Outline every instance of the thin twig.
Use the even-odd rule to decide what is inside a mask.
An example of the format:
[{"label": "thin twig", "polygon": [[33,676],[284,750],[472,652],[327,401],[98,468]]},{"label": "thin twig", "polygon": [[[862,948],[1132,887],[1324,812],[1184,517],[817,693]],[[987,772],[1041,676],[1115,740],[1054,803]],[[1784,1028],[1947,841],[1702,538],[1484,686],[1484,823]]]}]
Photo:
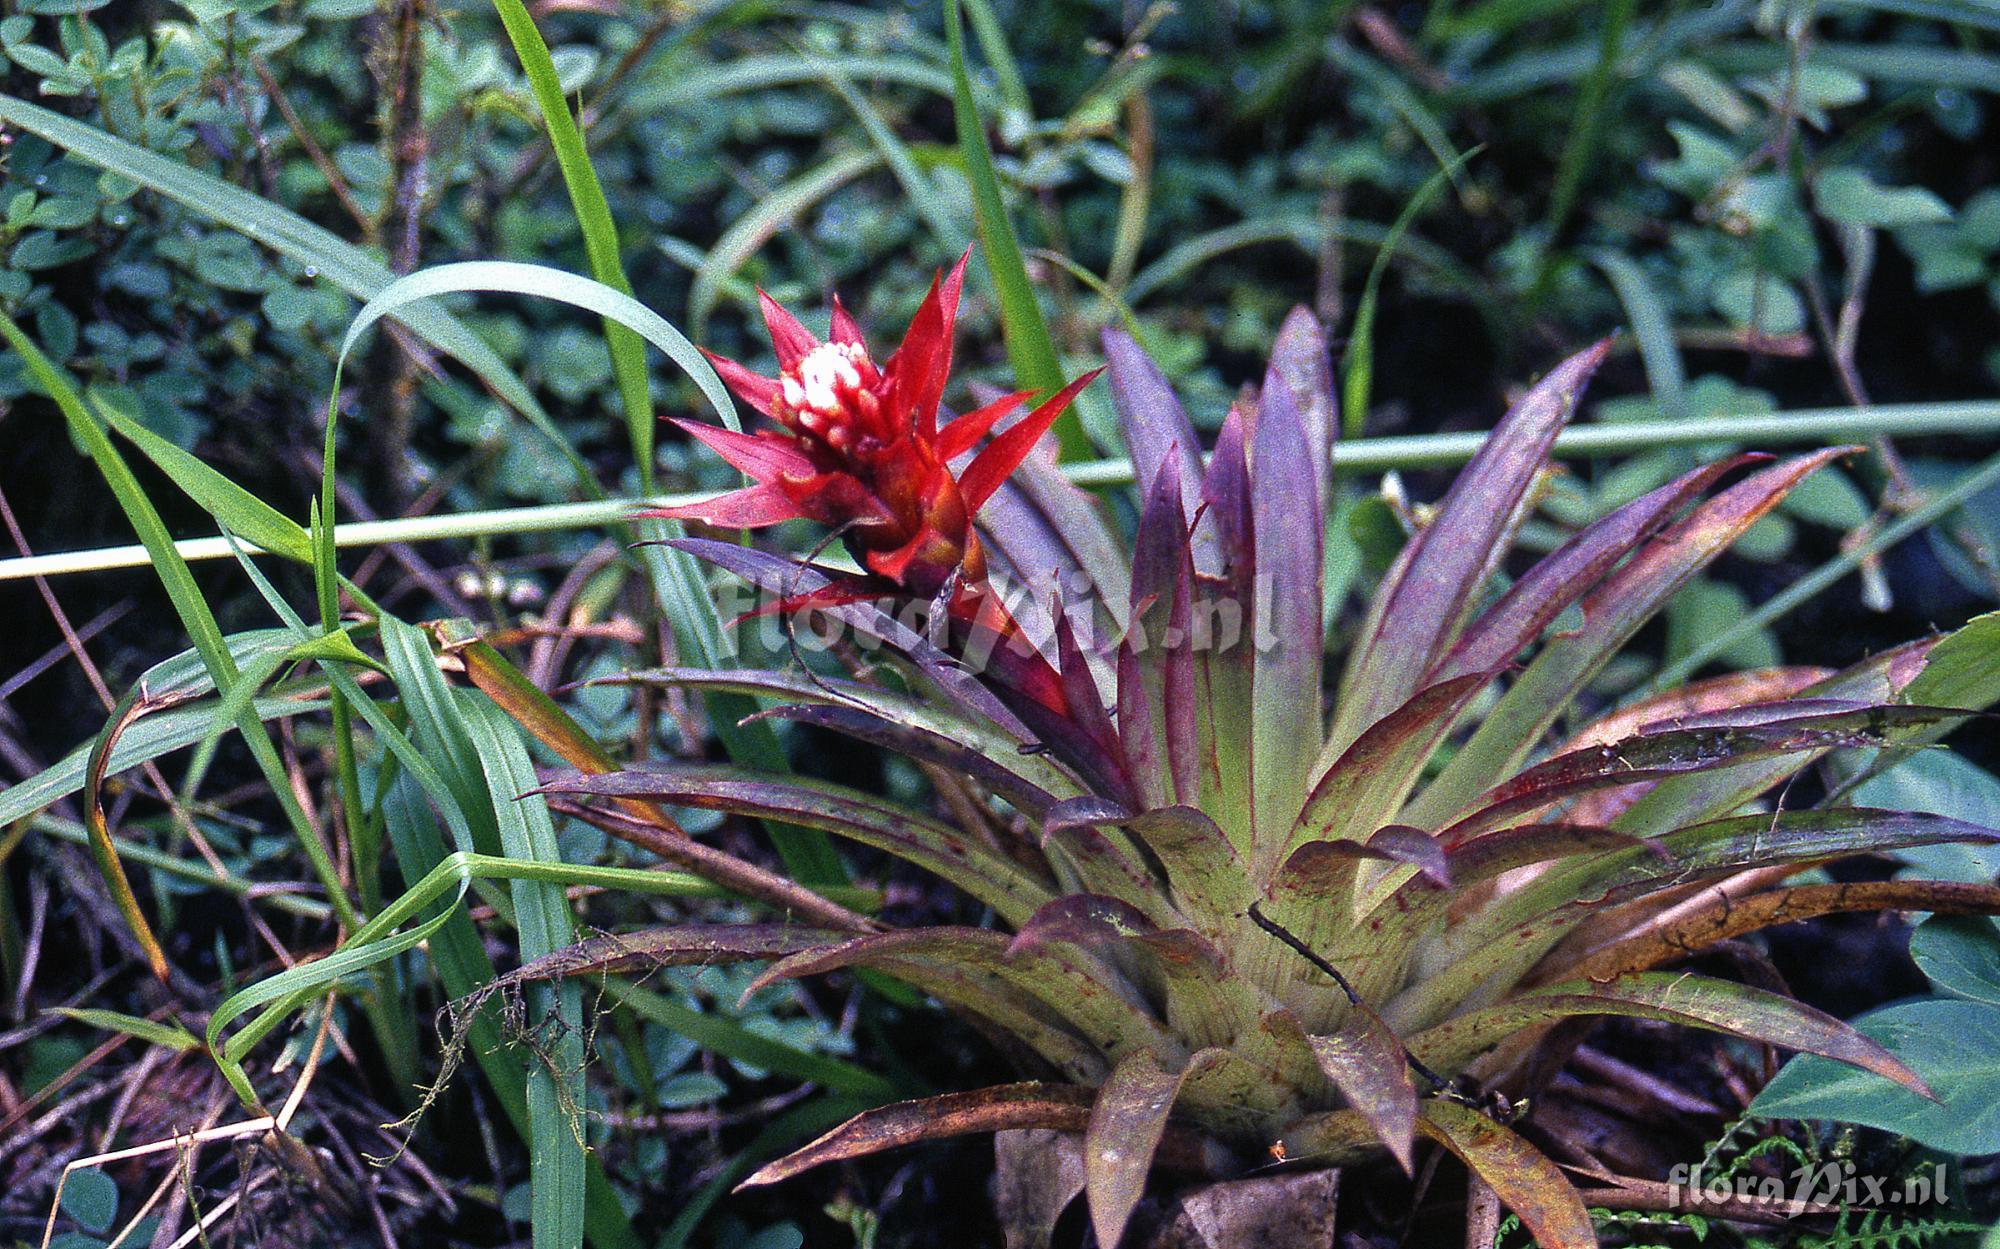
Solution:
[{"label": "thin twig", "polygon": [[[1257,926],[1278,939],[1335,982],[1353,1007],[1363,1010],[1371,1010],[1337,967],[1314,951],[1303,941],[1284,927],[1264,914],[1259,904],[1252,902],[1247,915]],[[1439,1091],[1450,1091],[1451,1083],[1424,1063],[1397,1036],[1396,1041],[1411,1069]]]}]

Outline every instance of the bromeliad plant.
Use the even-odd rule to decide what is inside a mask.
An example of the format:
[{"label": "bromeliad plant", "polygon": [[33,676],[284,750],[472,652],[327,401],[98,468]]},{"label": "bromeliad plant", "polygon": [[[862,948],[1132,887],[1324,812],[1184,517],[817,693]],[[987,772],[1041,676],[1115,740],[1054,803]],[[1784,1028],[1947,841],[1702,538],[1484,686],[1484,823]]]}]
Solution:
[{"label": "bromeliad plant", "polygon": [[1419,1134],[1457,1154],[1549,1249],[1594,1243],[1583,1201],[1488,1094],[1523,1095],[1560,1022],[1589,1015],[1661,1019],[1829,1056],[1924,1091],[1919,1078],[1847,1025],[1776,993],[1659,967],[1702,945],[1775,922],[1863,908],[1978,909],[1993,891],[1931,883],[1784,886],[1800,867],[1850,854],[2000,834],[1939,816],[1847,808],[1786,809],[1788,781],[1818,761],[1837,779],[1936,739],[1999,691],[1989,667],[1966,661],[1977,637],[1911,644],[1839,672],[1790,668],[1732,676],[1656,696],[1566,733],[1588,683],[1674,594],[1837,450],[1776,463],[1748,454],[1686,474],[1602,517],[1508,583],[1502,567],[1602,344],[1558,366],[1515,406],[1389,567],[1326,695],[1341,603],[1324,595],[1335,403],[1323,334],[1303,310],[1287,321],[1260,389],[1231,409],[1207,461],[1179,401],[1131,338],[1106,334],[1111,384],[1140,488],[1131,545],[1031,447],[1087,377],[985,442],[1021,395],[948,422],[939,414],[961,268],[931,292],[900,350],[878,367],[841,309],[826,345],[767,300],[778,378],[717,361],[731,387],[780,428],[750,436],[688,426],[756,484],[673,515],[739,527],[803,516],[833,527],[861,565],[861,576],[714,539],[679,544],[768,592],[778,610],[823,610],[880,650],[863,676],[663,670],[620,679],[741,691],[782,700],[770,715],[834,729],[925,762],[951,791],[954,820],[837,785],[693,762],[552,779],[549,791],[709,807],[822,828],[904,858],[987,905],[1004,929],[690,925],[568,951],[530,976],[642,961],[774,960],[759,983],[853,967],[903,978],[1011,1038],[1047,1078],[871,1110],[751,1178],[772,1183],[823,1162],[953,1132],[1043,1127],[1083,1133],[1088,1202],[1100,1245],[1119,1242],[1155,1163],[1225,1176],[1276,1158],[1326,1164],[1384,1149],[1408,1170]]}]

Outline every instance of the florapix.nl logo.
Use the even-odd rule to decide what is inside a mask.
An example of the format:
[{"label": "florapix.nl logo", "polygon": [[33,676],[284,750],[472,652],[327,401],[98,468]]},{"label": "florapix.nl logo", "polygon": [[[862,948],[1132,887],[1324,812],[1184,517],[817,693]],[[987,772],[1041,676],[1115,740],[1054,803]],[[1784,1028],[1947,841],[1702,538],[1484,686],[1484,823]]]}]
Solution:
[{"label": "florapix.nl logo", "polygon": [[1947,1164],[1936,1162],[1893,1175],[1869,1174],[1850,1159],[1803,1164],[1786,1171],[1761,1173],[1748,1171],[1707,1171],[1701,1166],[1678,1165],[1668,1172],[1667,1183],[1678,1202],[1692,1208],[1751,1203],[1763,1206],[1777,1206],[1794,1215],[1816,1209],[1902,1209],[1945,1205],[1949,1199]]}]

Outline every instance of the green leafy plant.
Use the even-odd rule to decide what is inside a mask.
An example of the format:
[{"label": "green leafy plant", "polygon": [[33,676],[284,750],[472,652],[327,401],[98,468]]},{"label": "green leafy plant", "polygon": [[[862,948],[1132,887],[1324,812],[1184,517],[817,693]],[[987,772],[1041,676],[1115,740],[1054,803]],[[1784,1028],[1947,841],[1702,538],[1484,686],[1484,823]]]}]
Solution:
[{"label": "green leafy plant", "polygon": [[[1233,407],[1207,461],[1179,402],[1132,339],[1106,334],[1111,386],[1142,493],[1129,549],[1089,498],[1015,445],[1046,430],[1054,404],[1000,435],[968,467],[945,468],[993,428],[995,408],[944,424],[936,289],[896,358],[879,370],[839,311],[829,346],[767,303],[782,371],[774,380],[722,361],[724,379],[779,431],[700,434],[759,484],[674,514],[735,526],[809,515],[845,538],[864,575],[707,538],[674,542],[771,595],[760,611],[821,610],[875,647],[865,677],[673,670],[632,673],[623,682],[737,690],[782,700],[767,715],[830,728],[935,765],[976,796],[954,821],[844,787],[695,762],[553,778],[541,792],[715,808],[822,828],[900,856],[966,891],[1010,929],[689,925],[562,952],[526,978],[657,961],[776,958],[756,983],[859,967],[905,979],[1009,1035],[1055,1080],[1002,1086],[871,1110],[750,1178],[768,1184],[828,1161],[941,1135],[1032,1126],[1083,1132],[1087,1191],[1100,1244],[1117,1243],[1155,1165],[1229,1175],[1262,1158],[1338,1162],[1384,1148],[1407,1168],[1419,1133],[1457,1154],[1549,1247],[1593,1244],[1590,1217],[1557,1168],[1472,1096],[1475,1089],[1515,1090],[1553,1024],[1587,1015],[1664,1019],[1830,1057],[1932,1095],[1919,1077],[1864,1034],[1786,997],[1712,977],[1655,970],[1693,948],[1779,921],[1851,909],[1995,910],[1991,887],[1933,882],[1785,887],[1797,866],[1864,851],[2000,838],[1992,829],[1944,816],[1845,806],[1787,809],[1788,782],[1810,764],[1928,745],[2000,692],[1983,652],[2000,620],[1897,649],[1840,672],[1775,668],[1672,690],[1565,732],[1584,686],[1671,597],[1838,449],[1771,464],[1751,455],[1693,469],[1583,528],[1509,584],[1501,571],[1550,453],[1605,345],[1564,362],[1526,394],[1399,551],[1348,642],[1329,715],[1324,637],[1343,607],[1323,594],[1335,395],[1322,331],[1303,310],[1288,319],[1259,392]],[[992,496],[972,537],[956,499]],[[923,449],[924,475],[897,468]]]}]

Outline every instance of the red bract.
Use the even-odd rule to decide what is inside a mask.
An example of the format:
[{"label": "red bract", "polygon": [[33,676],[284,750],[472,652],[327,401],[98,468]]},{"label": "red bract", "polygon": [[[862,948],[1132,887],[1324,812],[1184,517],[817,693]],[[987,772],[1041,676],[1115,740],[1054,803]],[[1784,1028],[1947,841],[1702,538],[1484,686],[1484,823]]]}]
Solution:
[{"label": "red bract", "polygon": [[988,590],[986,555],[972,524],[978,512],[1097,371],[1079,377],[994,438],[955,475],[952,462],[967,454],[1032,393],[1019,391],[939,427],[940,404],[952,361],[952,332],[968,254],[932,284],[897,350],[880,366],[871,358],[853,320],[835,298],[829,342],[821,342],[792,315],[760,291],[760,306],[780,364],[777,378],[764,377],[729,359],[707,353],[724,381],[743,401],[781,426],[748,435],[685,420],[675,422],[754,480],[754,485],[704,501],[646,514],[752,529],[792,519],[810,519],[836,528],[872,577],[858,582],[838,583],[784,606],[837,604],[890,592],[936,600],[958,621],[1014,631]]}]

